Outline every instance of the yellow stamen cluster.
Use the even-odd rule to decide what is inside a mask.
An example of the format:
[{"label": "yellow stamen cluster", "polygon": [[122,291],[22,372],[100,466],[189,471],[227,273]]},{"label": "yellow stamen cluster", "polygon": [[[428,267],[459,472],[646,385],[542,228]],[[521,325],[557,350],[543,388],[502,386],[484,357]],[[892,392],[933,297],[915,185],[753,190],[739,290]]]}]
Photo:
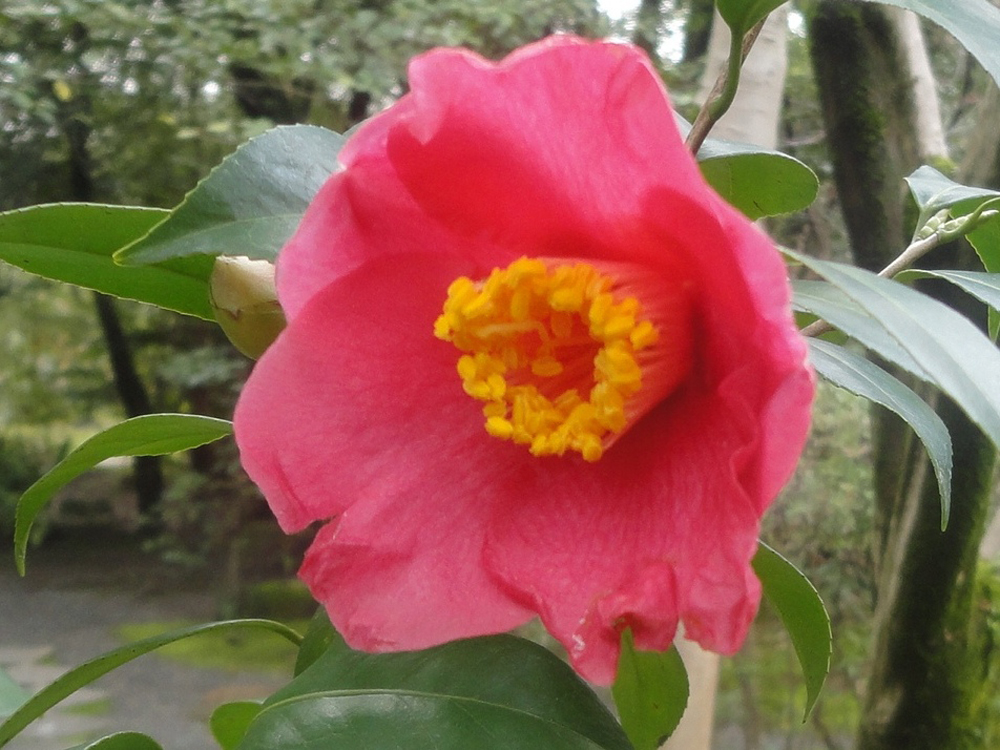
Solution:
[{"label": "yellow stamen cluster", "polygon": [[487,403],[483,410],[486,431],[491,435],[529,446],[533,455],[563,455],[567,450],[578,451],[588,462],[600,459],[607,436],[624,430],[628,400],[642,388],[642,370],[635,353],[657,342],[658,332],[650,320],[643,319],[641,305],[635,297],[616,298],[616,280],[587,263],[552,265],[538,259],[520,258],[504,269],[495,269],[483,283],[462,276],[450,285],[442,315],[435,321],[434,334],[465,352],[456,365],[466,394]]}]

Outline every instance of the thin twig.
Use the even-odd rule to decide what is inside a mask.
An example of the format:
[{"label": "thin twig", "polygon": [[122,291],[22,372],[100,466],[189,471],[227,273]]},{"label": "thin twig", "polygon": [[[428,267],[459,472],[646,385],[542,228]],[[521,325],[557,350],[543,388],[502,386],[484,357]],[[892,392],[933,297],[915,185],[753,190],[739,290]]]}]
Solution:
[{"label": "thin twig", "polygon": [[[892,278],[910,267],[919,259],[935,248],[954,237],[946,233],[936,232],[929,236],[912,243],[888,265],[877,274],[880,278]],[[824,320],[817,320],[801,330],[803,336],[819,336],[834,328]]]},{"label": "thin twig", "polygon": [[727,69],[722,71],[696,118],[686,139],[686,145],[693,155],[697,153],[711,129],[732,104],[738,85],[740,68],[760,33],[766,20],[766,16],[747,32],[744,36],[738,50],[736,43],[732,44]]}]

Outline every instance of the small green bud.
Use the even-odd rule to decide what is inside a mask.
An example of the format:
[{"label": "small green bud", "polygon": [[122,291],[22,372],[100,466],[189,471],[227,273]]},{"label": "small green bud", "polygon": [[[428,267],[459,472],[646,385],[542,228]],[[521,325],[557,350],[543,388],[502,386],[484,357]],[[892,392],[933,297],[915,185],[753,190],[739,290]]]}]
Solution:
[{"label": "small green bud", "polygon": [[261,260],[251,260],[244,256],[218,256],[210,277],[210,297],[217,321],[229,339],[239,351],[253,359],[257,359],[277,337],[287,324],[277,299],[274,276],[275,270],[271,263]]},{"label": "small green bud", "polygon": [[926,223],[919,229],[916,235],[916,239],[920,240],[927,239],[940,230],[947,220],[950,214],[950,209],[943,209],[928,219]]}]

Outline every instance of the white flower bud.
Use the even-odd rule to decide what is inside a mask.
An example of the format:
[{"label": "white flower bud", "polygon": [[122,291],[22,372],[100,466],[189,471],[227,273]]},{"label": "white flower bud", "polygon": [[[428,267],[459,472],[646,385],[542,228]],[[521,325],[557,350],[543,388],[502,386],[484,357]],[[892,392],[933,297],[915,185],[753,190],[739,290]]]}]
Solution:
[{"label": "white flower bud", "polygon": [[230,340],[240,352],[254,359],[258,358],[277,337],[287,324],[277,299],[274,276],[275,270],[272,264],[263,260],[252,260],[244,256],[218,256],[210,278],[210,297],[217,321]]}]

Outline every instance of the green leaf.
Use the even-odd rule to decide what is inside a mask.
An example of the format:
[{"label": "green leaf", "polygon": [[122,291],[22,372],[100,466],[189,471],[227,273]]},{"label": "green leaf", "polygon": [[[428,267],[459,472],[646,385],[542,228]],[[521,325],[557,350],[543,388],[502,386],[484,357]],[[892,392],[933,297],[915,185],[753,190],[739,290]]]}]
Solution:
[{"label": "green leaf", "polygon": [[552,723],[538,716],[501,705],[463,697],[428,694],[406,689],[380,692],[338,692],[314,693],[284,701],[264,710],[250,726],[238,750],[330,750],[334,748],[363,748],[367,750],[429,750],[485,748],[492,750],[601,750],[605,747],[563,725]]},{"label": "green leaf", "polygon": [[968,210],[962,213],[967,213],[980,203],[1000,197],[1000,192],[988,189],[962,185],[952,180],[933,167],[924,165],[905,178],[916,203],[922,213],[931,214],[943,209],[970,202]]},{"label": "green leaf", "polygon": [[[818,191],[818,178],[808,166],[787,154],[753,145],[717,139],[706,139],[696,156],[703,176],[722,197],[752,220],[767,216],[789,213],[803,209],[812,203]],[[692,125],[675,112],[675,119],[682,136],[686,136]]]},{"label": "green leaf", "polygon": [[812,363],[818,373],[834,384],[893,411],[908,423],[925,446],[932,463],[938,484],[941,504],[941,521],[942,531],[947,527],[951,507],[952,443],[947,428],[941,419],[920,397],[904,384],[864,357],[842,347],[821,340],[813,339],[809,342]]},{"label": "green leaf", "polygon": [[112,734],[89,742],[74,746],[71,750],[162,750],[162,746],[152,738],[142,733],[126,731]]},{"label": "green leaf", "polygon": [[[965,186],[953,181],[932,167],[922,166],[905,179],[924,218],[944,209],[950,209],[952,214],[957,217],[971,213],[984,203],[1000,198],[1000,192],[984,188]],[[976,250],[986,270],[995,273],[1000,272],[1000,221],[994,219],[985,221],[967,233],[966,237]],[[991,325],[995,327],[1000,320],[991,315]]]},{"label": "green leaf", "polygon": [[259,702],[251,701],[239,701],[222,704],[213,711],[210,720],[210,728],[214,738],[223,750],[234,750],[243,738],[250,723],[260,711],[262,707]]},{"label": "green leaf", "polygon": [[716,6],[720,14],[729,27],[732,33],[741,37],[759,21],[764,18],[772,11],[783,4],[786,0],[716,0]]},{"label": "green leaf", "polygon": [[297,676],[310,666],[328,650],[335,643],[342,644],[339,634],[334,629],[324,608],[320,606],[314,615],[306,632],[294,666],[294,675]]},{"label": "green leaf", "polygon": [[[907,270],[896,277],[900,280],[914,278],[941,278],[954,284],[990,307],[992,311],[1000,311],[1000,273],[988,273],[968,271],[937,271]],[[997,339],[997,326],[1000,322],[995,317],[991,317],[990,326],[990,338]]]},{"label": "green leaf", "polygon": [[790,637],[804,675],[807,692],[804,720],[808,717],[819,695],[829,670],[832,647],[832,636],[829,617],[817,591],[803,574],[782,556],[764,543],[760,543],[752,563],[754,570],[761,582],[764,596],[776,610]]},{"label": "green leaf", "polygon": [[85,441],[24,492],[18,502],[15,525],[15,558],[19,572],[24,575],[26,551],[31,528],[37,515],[56,491],[74,478],[107,458],[121,456],[161,455],[185,450],[218,440],[232,433],[232,422],[203,416],[179,414],[155,414],[131,418],[102,432]]},{"label": "green leaf", "polygon": [[[907,353],[904,358],[894,359],[892,351],[882,346],[883,338],[869,335],[870,328],[860,327],[855,330],[842,329],[884,357],[934,384],[955,401],[995,444],[1000,446],[1000,387],[1000,353],[991,341],[967,319],[946,305],[897,282],[885,279],[858,268],[796,255],[797,260],[836,286],[866,312]],[[839,326],[835,321],[827,318],[830,323]]]},{"label": "green leaf", "polygon": [[700,168],[705,178],[724,199],[752,220],[802,210],[811,204],[816,196],[819,184],[816,175],[808,166],[788,155],[744,145],[715,140],[706,142],[699,151],[698,158]]},{"label": "green leaf", "polygon": [[27,692],[11,679],[7,673],[0,667],[0,719],[7,717],[17,709],[30,696]]},{"label": "green leaf", "polygon": [[[941,26],[955,36],[962,44],[982,65],[998,84],[1000,84],[1000,10],[987,0],[868,0],[911,10]],[[741,0],[726,0],[738,4]]]},{"label": "green leaf", "polygon": [[904,369],[917,375],[923,379],[930,380],[928,376],[897,340],[885,328],[882,324],[835,286],[825,281],[793,280],[792,284],[794,309],[812,313],[871,349],[878,352],[886,359],[897,363]]},{"label": "green leaf", "polygon": [[87,204],[49,204],[0,213],[0,259],[39,276],[76,285],[115,296],[147,303],[204,319],[215,320],[209,301],[208,282],[212,261],[204,258],[179,259],[143,268],[125,268],[115,263],[112,257],[115,251],[142,236],[169,213],[159,209]]},{"label": "green leaf", "polygon": [[986,271],[993,273],[1000,273],[1000,221],[994,219],[984,222],[966,234],[966,238],[974,248],[981,260]]},{"label": "green leaf", "polygon": [[623,728],[636,750],[656,750],[675,730],[685,711],[689,695],[689,687],[686,669],[675,647],[663,652],[639,651],[635,649],[631,629],[622,634],[622,651],[612,692]]},{"label": "green leaf", "polygon": [[302,641],[298,633],[279,622],[261,619],[246,619],[208,623],[179,629],[131,643],[113,650],[70,670],[28,700],[0,725],[0,748],[5,745],[33,721],[71,694],[118,667],[167,644],[204,633],[226,629],[259,628],[271,631],[297,645]]},{"label": "green leaf", "polygon": [[[342,732],[344,747],[363,747],[368,749],[442,747],[603,748],[607,750],[630,750],[631,746],[618,723],[596,695],[563,661],[538,644],[507,635],[461,640],[419,652],[367,654],[350,650],[338,636],[328,650],[290,683],[265,701],[265,710],[254,720],[240,749],[284,747],[273,740],[287,731],[327,738]],[[368,736],[371,721],[383,721],[385,734]],[[328,726],[318,722],[312,712],[333,711]],[[325,747],[318,738],[315,744],[292,744],[285,747]],[[512,742],[514,737],[524,744],[493,744]]]},{"label": "green leaf", "polygon": [[311,199],[337,167],[337,155],[344,142],[343,136],[316,126],[296,125],[275,128],[247,142],[224,160],[185,197],[184,201],[147,235],[116,253],[116,261],[127,264],[146,264],[193,255],[239,255],[272,261],[294,231]]}]

